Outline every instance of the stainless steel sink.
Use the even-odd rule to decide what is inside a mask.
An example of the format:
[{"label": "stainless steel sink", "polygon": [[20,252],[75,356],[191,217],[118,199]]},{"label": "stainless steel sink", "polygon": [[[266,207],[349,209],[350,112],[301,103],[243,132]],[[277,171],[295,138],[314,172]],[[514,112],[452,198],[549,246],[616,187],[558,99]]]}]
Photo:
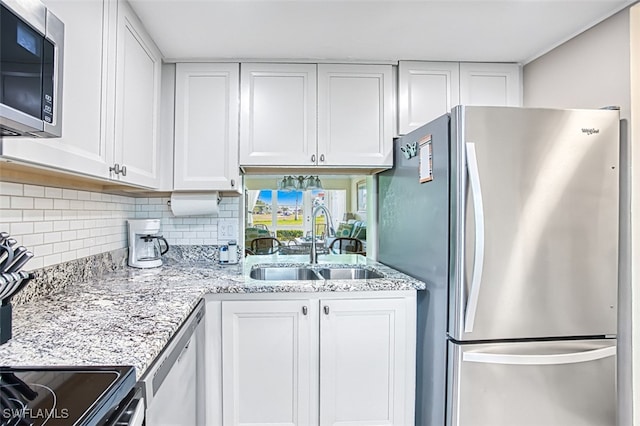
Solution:
[{"label": "stainless steel sink", "polygon": [[328,280],[332,279],[337,280],[366,279],[384,278],[384,276],[378,272],[363,268],[323,268],[318,270],[318,273],[324,278]]},{"label": "stainless steel sink", "polygon": [[261,280],[275,281],[282,280],[318,280],[323,278],[318,276],[312,269],[301,267],[256,267],[250,271],[250,277],[254,279]]}]

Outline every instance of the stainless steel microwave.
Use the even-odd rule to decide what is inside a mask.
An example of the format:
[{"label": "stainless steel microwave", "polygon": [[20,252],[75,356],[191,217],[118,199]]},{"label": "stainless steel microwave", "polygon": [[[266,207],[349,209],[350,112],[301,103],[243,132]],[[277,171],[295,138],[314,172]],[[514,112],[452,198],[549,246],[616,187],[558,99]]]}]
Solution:
[{"label": "stainless steel microwave", "polygon": [[60,137],[62,132],[62,80],[64,44],[64,24],[38,0],[0,0],[0,136],[11,136]]}]

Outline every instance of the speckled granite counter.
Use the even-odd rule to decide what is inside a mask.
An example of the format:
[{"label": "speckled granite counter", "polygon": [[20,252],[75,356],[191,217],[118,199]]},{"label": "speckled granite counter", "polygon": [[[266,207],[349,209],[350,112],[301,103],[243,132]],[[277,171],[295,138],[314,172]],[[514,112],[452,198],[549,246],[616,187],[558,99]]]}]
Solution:
[{"label": "speckled granite counter", "polygon": [[102,277],[67,284],[38,299],[17,304],[13,310],[13,339],[0,347],[0,364],[5,366],[68,365],[134,365],[139,379],[204,295],[210,293],[298,292],[394,290],[425,289],[423,283],[360,256],[348,255],[332,256],[320,256],[319,264],[357,264],[375,268],[384,274],[386,278],[365,280],[261,281],[250,279],[247,272],[256,264],[302,264],[308,262],[308,256],[249,256],[247,261],[237,265],[220,265],[210,260],[205,263],[186,257],[178,261],[171,259],[163,267],[143,270],[127,267],[108,272]]}]

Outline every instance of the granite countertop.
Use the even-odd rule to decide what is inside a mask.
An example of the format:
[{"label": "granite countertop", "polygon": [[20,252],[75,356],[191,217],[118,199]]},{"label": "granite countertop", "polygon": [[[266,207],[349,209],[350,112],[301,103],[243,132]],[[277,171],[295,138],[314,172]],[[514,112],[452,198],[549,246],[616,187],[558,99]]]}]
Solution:
[{"label": "granite countertop", "polygon": [[136,367],[137,379],[141,377],[204,295],[212,293],[316,292],[335,291],[422,290],[425,284],[361,256],[349,255],[319,256],[319,264],[356,264],[376,269],[384,274],[386,278],[363,280],[261,281],[248,278],[248,272],[253,266],[265,264],[289,264],[296,265],[308,263],[308,256],[251,256],[241,263],[234,265],[221,265],[211,262],[207,263],[184,259],[179,262],[171,261],[159,268],[147,269],[124,268],[110,272],[99,278],[72,283],[37,300],[13,306],[13,339],[0,346],[0,358],[4,366],[38,366],[131,365]]}]

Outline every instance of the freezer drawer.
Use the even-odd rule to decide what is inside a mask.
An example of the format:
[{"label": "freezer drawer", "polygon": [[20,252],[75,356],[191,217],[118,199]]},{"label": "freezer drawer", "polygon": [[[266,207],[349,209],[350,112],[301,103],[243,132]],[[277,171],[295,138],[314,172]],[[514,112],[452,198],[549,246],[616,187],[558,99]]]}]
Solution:
[{"label": "freezer drawer", "polygon": [[615,380],[616,340],[612,339],[594,340],[459,345],[449,341],[448,346],[449,351],[447,425],[471,426],[603,426],[616,424],[616,385]]}]

